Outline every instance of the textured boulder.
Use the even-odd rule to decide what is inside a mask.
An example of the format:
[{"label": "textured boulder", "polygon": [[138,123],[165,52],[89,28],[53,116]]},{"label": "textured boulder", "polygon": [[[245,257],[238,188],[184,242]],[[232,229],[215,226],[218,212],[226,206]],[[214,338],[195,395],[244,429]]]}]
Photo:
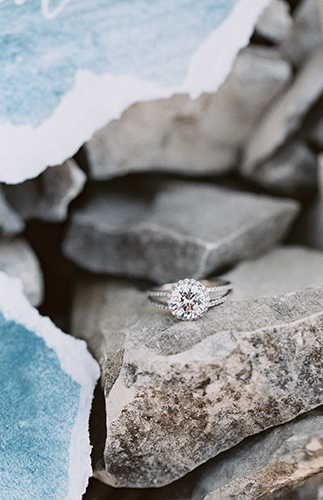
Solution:
[{"label": "textured boulder", "polygon": [[28,180],[20,184],[12,185],[4,185],[5,195],[15,209],[21,216],[25,220],[31,219],[35,218],[51,222],[59,222],[65,220],[67,217],[69,203],[81,192],[86,181],[86,177],[84,173],[77,165],[73,159],[65,161],[61,166],[49,167],[35,179]]},{"label": "textured boulder", "polygon": [[290,64],[273,48],[250,46],[239,54],[227,80],[216,94],[205,94],[196,100],[192,100],[186,95],[175,95],[169,99],[134,104],[125,112],[119,120],[114,120],[101,130],[95,133],[93,137],[86,145],[91,177],[100,180],[122,175],[134,171],[160,170],[180,173],[184,175],[201,174],[220,174],[236,167],[238,150],[270,103],[279,95],[292,74]]},{"label": "textured boulder", "polygon": [[223,278],[230,281],[234,284],[232,295],[233,300],[242,300],[267,296],[280,295],[309,287],[318,286],[323,283],[323,252],[303,246],[286,245],[277,247],[256,259],[243,262],[238,265],[232,270],[224,275]]},{"label": "textured boulder", "polygon": [[107,436],[104,458],[105,467],[98,468],[96,476],[111,485],[137,487],[162,486],[174,481],[221,452],[237,444],[246,437],[285,422],[323,403],[321,358],[323,354],[323,287],[312,288],[278,297],[268,297],[246,301],[229,301],[225,304],[209,310],[202,320],[194,322],[183,322],[175,319],[166,311],[155,309],[147,300],[146,294],[120,282],[103,281],[95,284],[90,283],[79,287],[75,299],[72,326],[74,335],[86,339],[92,351],[100,362],[107,409]]},{"label": "textured boulder", "polygon": [[[111,499],[116,500],[261,500],[273,500],[278,498],[282,500],[321,500],[323,479],[322,468],[322,455],[323,419],[322,408],[311,412],[291,422],[262,433],[247,440],[228,451],[209,461],[184,477],[168,486],[161,488],[144,490],[117,490],[104,484],[93,481],[86,499],[93,500]],[[305,485],[295,490],[294,488],[305,481]],[[294,490],[289,494],[284,493],[290,489]]]},{"label": "textured boulder", "polygon": [[319,47],[323,40],[321,18],[320,20],[319,4],[319,0],[302,0],[294,11],[294,23],[289,35],[284,41],[280,48],[281,51],[298,67],[299,67],[306,63],[308,59],[312,55],[313,51]]},{"label": "textured boulder", "polygon": [[290,7],[287,1],[283,0],[273,0],[270,4],[263,12],[260,16],[256,25],[255,29],[258,34],[271,41],[279,45],[289,34],[293,25],[293,20],[290,14]]},{"label": "textured boulder", "polygon": [[267,190],[276,194],[295,197],[302,199],[307,199],[315,191],[317,183],[317,155],[313,152],[309,148],[303,140],[293,138],[293,139],[284,144],[270,157],[253,170],[247,177]]},{"label": "textured boulder", "polygon": [[285,142],[287,138],[299,128],[305,115],[309,109],[321,95],[323,91],[323,46],[320,46],[311,56],[306,64],[296,77],[291,87],[281,96],[262,120],[248,142],[244,152],[244,157],[241,169],[245,175],[251,175],[260,164],[272,156],[280,146]]},{"label": "textured boulder", "polygon": [[21,279],[23,284],[23,290],[32,305],[39,306],[43,300],[44,290],[43,277],[39,262],[28,242],[20,238],[19,239],[7,240],[0,240],[0,270],[13,277],[17,277]]},{"label": "textured boulder", "polygon": [[136,189],[125,190],[125,184],[121,184],[122,190],[118,191],[115,187],[95,195],[87,205],[74,213],[63,247],[66,256],[89,271],[134,277],[147,278],[160,283],[187,277],[200,278],[227,265],[261,253],[283,238],[290,226],[298,211],[298,205],[295,201],[233,191],[208,184],[177,182],[151,182],[141,186],[142,192],[138,193]]}]

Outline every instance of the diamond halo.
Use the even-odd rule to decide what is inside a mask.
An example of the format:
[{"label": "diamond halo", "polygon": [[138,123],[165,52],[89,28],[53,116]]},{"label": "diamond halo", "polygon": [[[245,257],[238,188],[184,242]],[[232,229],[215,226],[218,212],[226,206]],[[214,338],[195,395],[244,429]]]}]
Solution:
[{"label": "diamond halo", "polygon": [[209,293],[207,287],[200,282],[194,279],[187,279],[180,280],[173,285],[168,298],[168,306],[174,316],[175,316],[179,319],[186,320],[193,320],[199,318],[208,310],[210,301]]}]

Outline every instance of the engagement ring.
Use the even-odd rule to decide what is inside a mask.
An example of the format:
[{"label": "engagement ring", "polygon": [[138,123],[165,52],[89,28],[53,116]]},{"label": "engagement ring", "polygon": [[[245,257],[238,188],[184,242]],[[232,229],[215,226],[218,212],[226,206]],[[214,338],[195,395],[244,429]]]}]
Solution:
[{"label": "engagement ring", "polygon": [[169,283],[159,287],[154,287],[147,292],[148,298],[152,304],[156,307],[169,310],[179,319],[186,320],[193,320],[199,318],[210,308],[223,303],[232,290],[231,282],[218,280],[204,280],[201,282],[194,279],[190,279],[186,278],[175,283]]}]

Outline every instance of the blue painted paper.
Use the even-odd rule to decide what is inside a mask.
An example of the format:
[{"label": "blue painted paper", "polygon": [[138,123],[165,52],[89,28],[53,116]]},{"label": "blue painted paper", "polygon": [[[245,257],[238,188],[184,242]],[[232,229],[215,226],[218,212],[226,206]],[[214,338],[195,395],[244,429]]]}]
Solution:
[{"label": "blue painted paper", "polygon": [[114,119],[135,102],[169,98],[176,93],[188,93],[193,99],[205,92],[215,92],[228,76],[238,51],[248,43],[258,17],[271,0],[0,0],[0,182],[17,183],[38,176],[46,167],[60,164],[75,154],[82,144],[91,138],[94,132]]},{"label": "blue painted paper", "polygon": [[21,5],[17,5],[11,0],[3,0],[0,7],[0,123],[10,122],[16,125],[29,124],[36,128],[52,114],[64,95],[73,87],[77,70],[89,70],[96,74],[134,75],[145,80],[168,87],[178,87],[185,77],[190,57],[198,47],[228,16],[238,0],[79,0],[61,1],[27,0]]},{"label": "blue painted paper", "polygon": [[0,484],[0,500],[61,500],[68,497],[69,465],[69,457],[72,431],[78,411],[80,398],[80,385],[62,370],[58,357],[54,350],[48,347],[43,339],[22,325],[14,321],[7,321],[0,312]]}]

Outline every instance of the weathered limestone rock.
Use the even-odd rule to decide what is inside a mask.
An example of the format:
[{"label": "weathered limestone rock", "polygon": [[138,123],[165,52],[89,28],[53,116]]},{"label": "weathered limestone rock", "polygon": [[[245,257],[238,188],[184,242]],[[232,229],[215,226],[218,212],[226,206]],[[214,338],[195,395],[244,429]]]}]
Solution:
[{"label": "weathered limestone rock", "polygon": [[306,63],[308,59],[323,41],[322,30],[319,8],[319,0],[302,0],[294,11],[294,25],[289,35],[284,41],[280,48],[283,53],[297,66],[299,67]]},{"label": "weathered limestone rock", "polygon": [[0,228],[2,235],[7,236],[12,236],[20,233],[24,230],[25,226],[24,222],[18,213],[11,207],[6,199],[1,185],[0,186]]},{"label": "weathered limestone rock", "polygon": [[174,181],[161,183],[147,182],[141,194],[135,190],[119,192],[114,188],[97,195],[82,209],[73,214],[71,224],[63,245],[63,250],[66,256],[89,271],[134,277],[145,278],[162,283],[188,277],[200,278],[240,260],[260,254],[284,237],[298,211],[298,203],[292,200],[280,199],[234,191],[207,184]]},{"label": "weathered limestone rock", "polygon": [[[104,484],[96,482],[83,500],[100,500],[104,498],[117,500],[260,500],[278,498],[282,500],[322,500],[322,494],[323,474],[318,473],[322,470],[322,457],[323,417],[321,408],[296,419],[291,422],[262,433],[247,440],[228,451],[209,461],[179,480],[166,487],[145,490],[133,489],[114,489]],[[281,494],[307,480],[306,484],[288,494]]]},{"label": "weathered limestone rock", "polygon": [[316,188],[317,182],[317,156],[309,148],[303,140],[294,138],[281,146],[271,157],[262,163],[250,173],[249,178],[269,191],[281,195],[296,197],[300,199],[306,199],[313,193]]},{"label": "weathered limestone rock", "polygon": [[280,497],[279,496],[280,500],[322,500],[323,496],[323,473],[321,473],[308,480],[305,484],[299,487],[298,489]]},{"label": "weathered limestone rock", "polygon": [[289,34],[293,25],[293,20],[290,14],[290,5],[284,0],[273,0],[270,4],[263,12],[260,16],[255,29],[258,34],[279,45]]},{"label": "weathered limestone rock", "polygon": [[276,247],[257,259],[243,262],[227,273],[222,277],[234,283],[232,295],[233,300],[242,300],[267,296],[281,295],[286,293],[293,292],[309,287],[317,286],[323,284],[323,252],[306,247],[293,245]]},{"label": "weathered limestone rock", "polygon": [[54,167],[49,167],[35,179],[28,180],[20,184],[4,186],[6,196],[12,205],[18,212],[25,221],[34,218],[52,222],[59,222],[65,220],[67,217],[69,203],[81,192],[86,180],[86,176],[82,170],[78,167],[74,160],[70,159],[62,164]]},{"label": "weathered limestone rock", "polygon": [[13,277],[17,277],[21,279],[23,284],[23,291],[33,306],[38,306],[42,303],[44,292],[43,277],[39,262],[34,252],[28,243],[24,240],[20,238],[19,239],[9,240],[0,240],[0,270]]},{"label": "weathered limestone rock", "polygon": [[176,172],[184,175],[201,174],[219,174],[229,171],[236,166],[238,151],[248,135],[268,106],[279,95],[291,76],[291,65],[273,48],[251,46],[240,52],[227,80],[216,94],[205,94],[196,100],[190,100],[187,95],[176,95],[169,99],[135,104],[125,111],[119,121],[115,120],[96,133],[86,145],[90,168],[91,177],[98,180],[107,179],[134,171],[147,171],[151,170]]},{"label": "weathered limestone rock", "polygon": [[285,142],[288,137],[300,127],[303,118],[306,113],[323,92],[323,44],[313,53],[307,63],[299,73],[294,81],[292,86],[280,97],[260,123],[251,136],[244,153],[243,163],[241,168],[244,175],[251,175],[257,166],[272,156],[279,147]]},{"label": "weathered limestone rock", "polygon": [[[322,404],[323,400],[323,377],[321,363],[323,352],[323,287],[316,287],[278,297],[268,297],[246,301],[231,301],[210,310],[201,320],[194,322],[182,322],[175,319],[167,311],[155,309],[147,300],[146,294],[119,282],[104,281],[94,284],[88,283],[78,288],[74,305],[72,328],[74,335],[86,339],[90,348],[99,361],[106,395],[107,419],[107,438],[104,456],[105,467],[96,471],[96,477],[114,486],[144,487],[165,485],[179,478],[221,452],[237,444],[246,437],[291,420],[297,416]],[[296,469],[292,462],[287,470],[290,477]],[[246,468],[242,467],[240,474],[246,475]],[[302,448],[307,447],[307,438],[303,441]],[[211,496],[207,499],[228,497]],[[322,457],[318,465],[322,469]]]}]

